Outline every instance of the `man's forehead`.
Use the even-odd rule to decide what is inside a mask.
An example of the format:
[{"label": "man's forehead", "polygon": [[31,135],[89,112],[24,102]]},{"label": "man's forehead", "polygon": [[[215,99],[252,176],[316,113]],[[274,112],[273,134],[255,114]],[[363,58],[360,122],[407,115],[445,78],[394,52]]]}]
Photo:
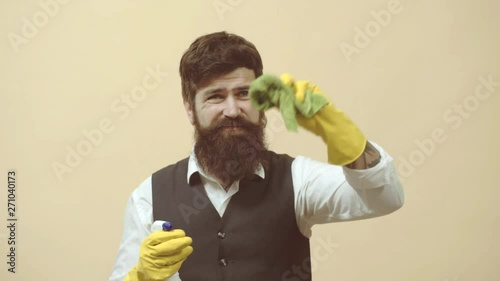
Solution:
[{"label": "man's forehead", "polygon": [[250,82],[246,82],[228,83],[219,83],[210,85],[202,89],[200,89],[200,92],[206,92],[225,91],[229,91],[243,89],[247,89],[250,87],[251,81]]},{"label": "man's forehead", "polygon": [[246,68],[237,68],[237,69],[229,73],[218,76],[208,80],[206,83],[200,83],[197,93],[202,93],[224,91],[230,91],[247,88],[247,90],[254,79],[255,81],[255,76],[254,71]]}]

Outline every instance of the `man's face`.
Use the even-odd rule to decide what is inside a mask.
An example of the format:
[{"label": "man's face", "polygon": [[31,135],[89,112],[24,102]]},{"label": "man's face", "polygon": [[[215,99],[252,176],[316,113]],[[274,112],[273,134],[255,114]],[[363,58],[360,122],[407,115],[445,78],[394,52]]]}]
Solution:
[{"label": "man's face", "polygon": [[194,149],[197,159],[203,170],[218,179],[222,184],[226,185],[244,177],[252,176],[259,165],[266,165],[265,155],[267,150],[264,140],[265,115],[253,107],[248,96],[248,91],[250,84],[255,78],[253,71],[245,68],[239,68],[230,73],[217,77],[201,87],[194,99],[194,105],[192,106],[185,102],[185,107],[191,122],[195,127],[195,144]]},{"label": "man's face", "polygon": [[[197,122],[200,128],[207,128],[223,119],[227,118],[231,119],[239,117],[258,125],[261,114],[257,109],[253,107],[248,96],[248,91],[250,84],[255,78],[254,72],[246,68],[238,68],[230,73],[215,78],[200,87],[194,98],[194,103],[192,107],[187,101],[184,104],[191,124],[196,125]],[[240,128],[227,126],[223,129],[228,133],[237,133]]]}]

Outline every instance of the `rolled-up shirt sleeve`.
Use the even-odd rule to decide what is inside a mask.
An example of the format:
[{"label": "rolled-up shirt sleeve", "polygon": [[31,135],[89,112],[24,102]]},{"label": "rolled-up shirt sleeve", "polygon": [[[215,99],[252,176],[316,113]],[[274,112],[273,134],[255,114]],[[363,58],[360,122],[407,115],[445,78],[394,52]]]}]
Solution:
[{"label": "rolled-up shirt sleeve", "polygon": [[300,231],[307,237],[311,236],[311,229],[313,225],[342,221],[349,221],[382,216],[390,213],[402,207],[404,199],[403,189],[393,163],[392,157],[388,154],[377,144],[370,142],[381,154],[381,160],[377,165],[369,169],[357,170],[351,169],[344,166],[336,166],[314,160],[307,157],[299,156],[292,162],[292,174],[295,196],[295,208],[297,221]]}]

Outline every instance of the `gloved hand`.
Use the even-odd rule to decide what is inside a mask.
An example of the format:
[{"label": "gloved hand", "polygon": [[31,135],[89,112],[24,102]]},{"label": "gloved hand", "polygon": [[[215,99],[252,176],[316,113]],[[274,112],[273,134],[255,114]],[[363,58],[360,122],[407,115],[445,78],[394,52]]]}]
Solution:
[{"label": "gloved hand", "polygon": [[288,129],[294,131],[296,130],[296,122],[303,127],[313,133],[321,137],[327,145],[328,155],[328,162],[337,165],[346,165],[356,160],[364,151],[366,144],[366,138],[352,120],[340,110],[334,107],[327,97],[317,86],[312,84],[307,81],[295,81],[291,75],[287,74],[283,74],[280,78],[270,75],[262,75],[252,82],[249,91],[249,97],[256,108],[260,110],[265,110],[274,106],[279,108]]},{"label": "gloved hand", "polygon": [[192,239],[186,236],[183,230],[177,229],[170,231],[157,231],[152,233],[143,241],[141,245],[138,263],[128,272],[125,281],[163,281],[177,272],[187,257],[193,252],[193,248],[191,247]]}]

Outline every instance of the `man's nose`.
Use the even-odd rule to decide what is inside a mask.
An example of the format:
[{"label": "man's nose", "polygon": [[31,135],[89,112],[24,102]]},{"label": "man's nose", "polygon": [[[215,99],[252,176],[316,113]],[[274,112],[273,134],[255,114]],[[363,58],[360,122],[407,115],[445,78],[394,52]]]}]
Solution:
[{"label": "man's nose", "polygon": [[228,97],[227,97],[225,101],[225,105],[224,112],[223,111],[224,116],[230,118],[234,118],[238,117],[241,113],[241,109],[238,102],[234,97],[230,96]]}]

